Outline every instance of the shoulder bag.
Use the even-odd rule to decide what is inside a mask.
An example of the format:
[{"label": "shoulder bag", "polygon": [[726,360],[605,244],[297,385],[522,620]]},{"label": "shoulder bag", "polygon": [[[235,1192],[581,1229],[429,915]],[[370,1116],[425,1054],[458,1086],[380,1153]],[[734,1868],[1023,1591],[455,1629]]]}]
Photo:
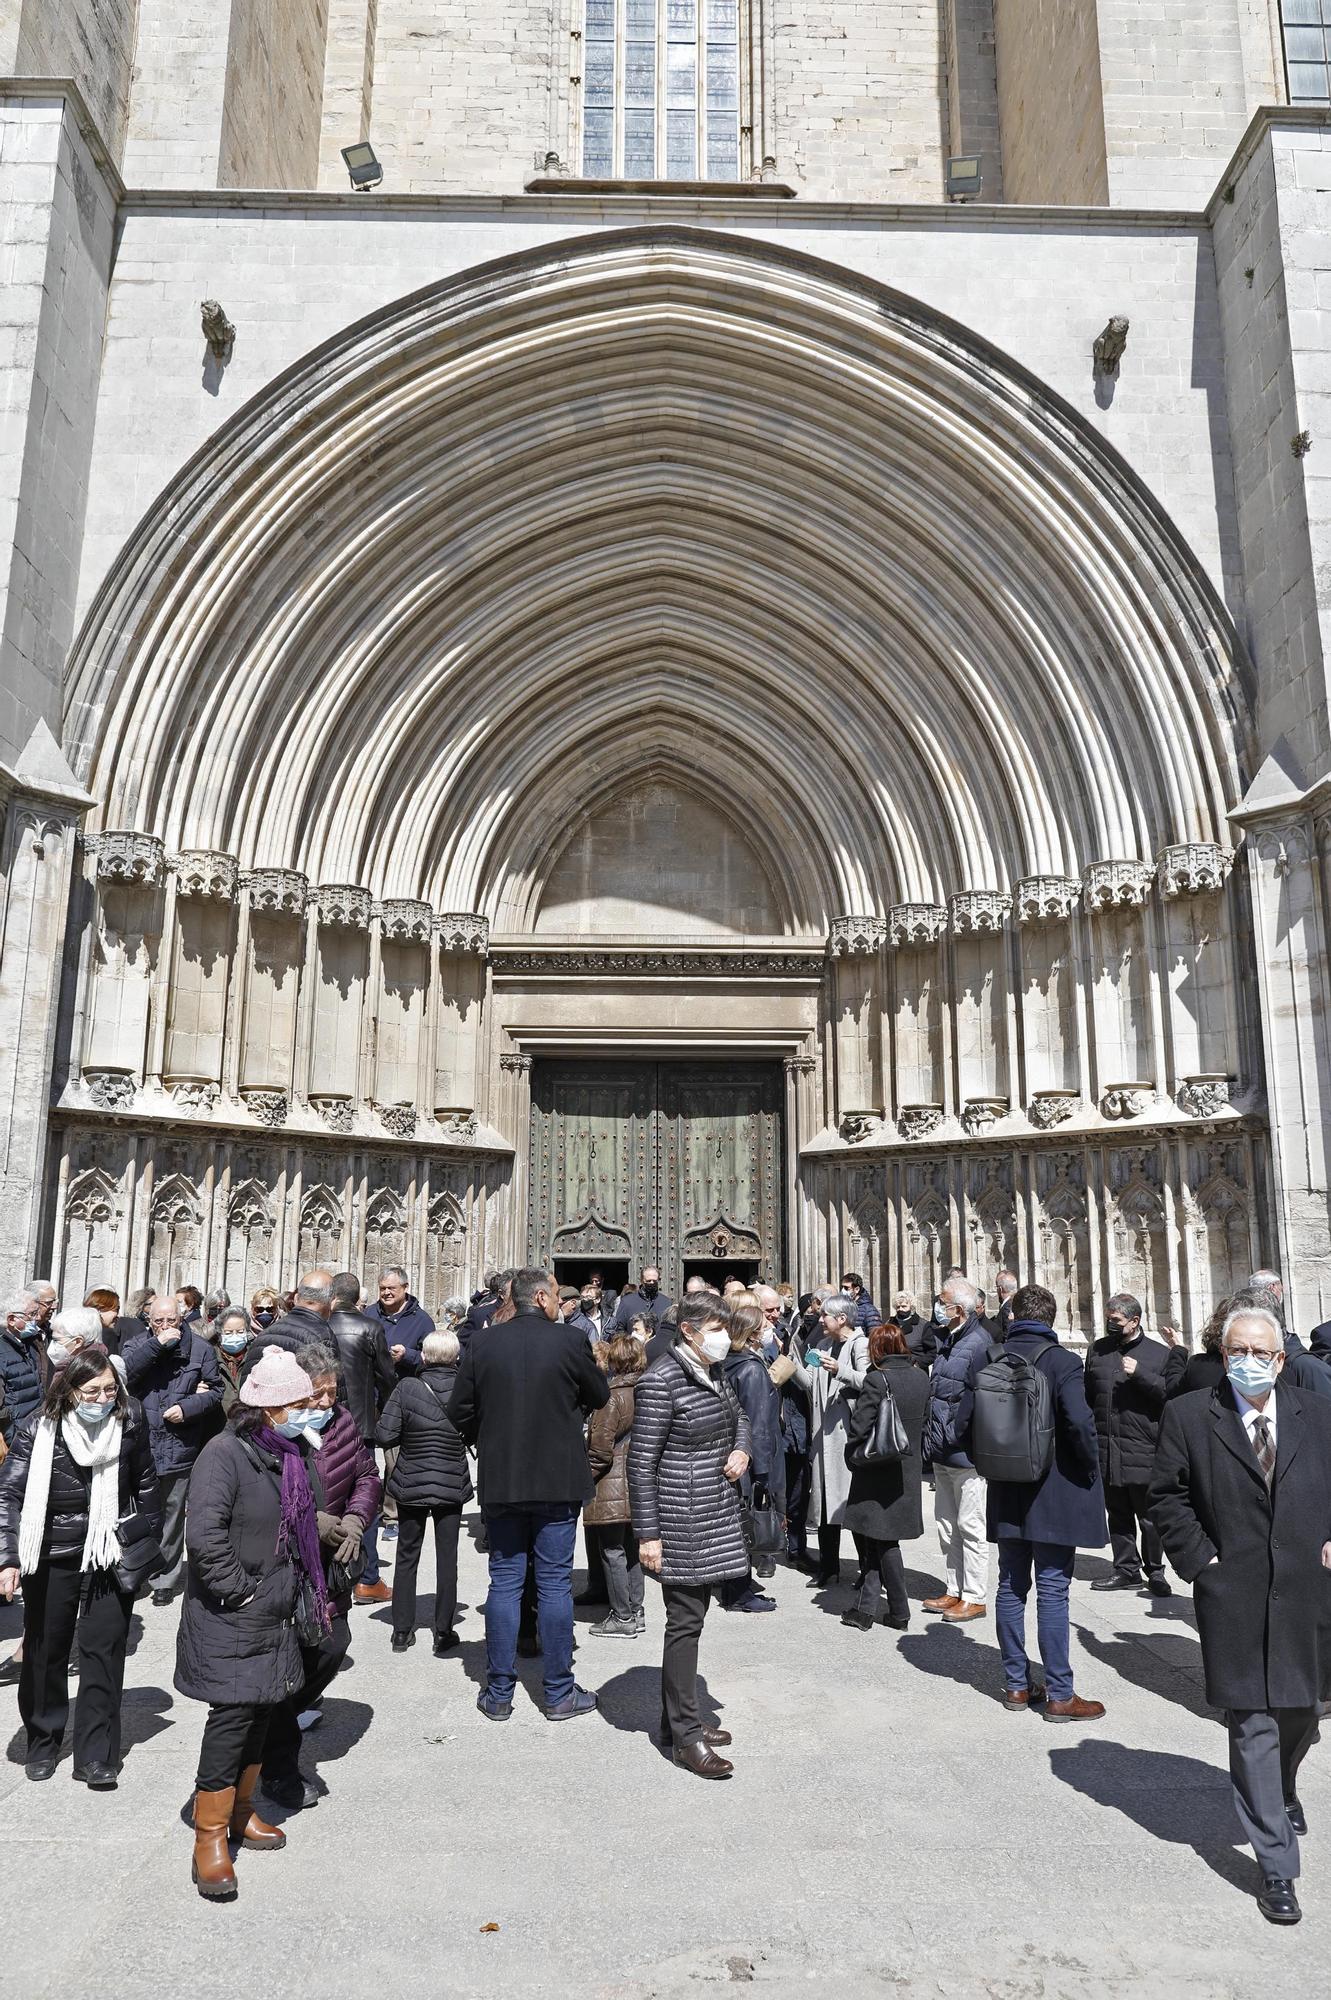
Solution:
[{"label": "shoulder bag", "polygon": [[846,1464],[853,1470],[887,1464],[911,1457],[913,1450],[891,1390],[885,1383],[876,1411],[872,1433],[866,1438],[848,1442],[845,1453]]}]

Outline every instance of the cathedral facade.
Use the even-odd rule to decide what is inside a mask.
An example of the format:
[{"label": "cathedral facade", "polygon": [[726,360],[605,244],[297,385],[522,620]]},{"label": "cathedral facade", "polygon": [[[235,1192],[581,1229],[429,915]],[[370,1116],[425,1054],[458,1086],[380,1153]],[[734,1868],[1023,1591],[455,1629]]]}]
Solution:
[{"label": "cathedral facade", "polygon": [[223,1283],[236,1299],[307,1264],[406,1265],[427,1306],[473,1287],[486,1264],[551,1258],[562,1275],[739,1271],[803,1285],[857,1267],[877,1297],[1005,1263],[1056,1291],[1063,1325],[1090,1334],[1119,1288],[1191,1333],[1257,1262],[1278,1264],[1302,1331],[1331,1315],[1327,1161],[1331,561],[1331,39],[1331,1],[888,0],[209,0],[22,0],[0,18],[0,242],[5,253],[0,848],[0,1264],[13,1282],[49,1268],[67,1300],[94,1284]]}]

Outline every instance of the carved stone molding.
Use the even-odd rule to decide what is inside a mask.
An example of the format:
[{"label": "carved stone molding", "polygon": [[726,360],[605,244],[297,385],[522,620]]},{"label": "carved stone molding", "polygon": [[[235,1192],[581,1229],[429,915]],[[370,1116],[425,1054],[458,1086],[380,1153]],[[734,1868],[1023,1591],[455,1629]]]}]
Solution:
[{"label": "carved stone molding", "polygon": [[1006,1098],[976,1098],[966,1102],[960,1114],[960,1120],[963,1130],[970,1136],[974,1136],[987,1129],[1008,1113],[1009,1106]]},{"label": "carved stone molding", "polygon": [[797,1077],[812,1074],[816,1067],[816,1058],[806,1055],[789,1055],[784,1058],[784,1068],[787,1075]]},{"label": "carved stone molding", "polygon": [[490,921],[482,916],[469,913],[445,913],[434,917],[435,933],[445,954],[487,956],[489,945]]},{"label": "carved stone molding", "polygon": [[1020,924],[1041,923],[1067,919],[1074,911],[1080,898],[1082,885],[1078,879],[1058,876],[1034,876],[1019,880],[1013,890],[1013,908]]},{"label": "carved stone molding", "polygon": [[175,877],[177,897],[231,902],[236,899],[238,881],[238,865],[235,857],[222,852],[206,850],[186,850],[172,857],[169,865]]},{"label": "carved stone molding", "polygon": [[529,1053],[509,1051],[501,1053],[499,1059],[501,1071],[514,1074],[529,1075],[533,1059]]},{"label": "carved stone molding", "polygon": [[381,1105],[377,1107],[381,1123],[394,1136],[405,1138],[413,1136],[416,1128],[417,1120],[416,1106],[409,1103],[396,1103],[389,1105]]},{"label": "carved stone molding", "polygon": [[437,1109],[435,1115],[444,1138],[454,1141],[469,1141],[476,1138],[478,1123],[474,1112],[462,1109]]},{"label": "carved stone molding", "polygon": [[888,934],[891,945],[897,948],[928,945],[943,937],[947,924],[947,912],[944,906],[928,903],[915,902],[892,905],[888,920]]},{"label": "carved stone molding", "polygon": [[330,928],[366,930],[370,921],[372,902],[368,891],[355,885],[343,884],[320,884],[315,893],[317,909],[320,923]]},{"label": "carved stone molding", "polygon": [[1140,1116],[1148,1107],[1154,1093],[1151,1085],[1140,1083],[1113,1085],[1106,1089],[1101,1100],[1101,1112],[1105,1118],[1113,1120],[1126,1120]]},{"label": "carved stone molding", "polygon": [[881,1119],[881,1113],[869,1111],[847,1112],[842,1117],[838,1126],[838,1131],[841,1138],[849,1144],[861,1143],[868,1138],[879,1124]]},{"label": "carved stone molding", "polygon": [[1275,876],[1280,879],[1286,877],[1294,866],[1305,865],[1309,862],[1312,850],[1307,823],[1297,820],[1264,824],[1248,836],[1259,858],[1269,863]]},{"label": "carved stone molding", "polygon": [[1086,907],[1092,913],[1116,907],[1135,907],[1144,903],[1154,879],[1154,870],[1150,864],[1132,860],[1109,860],[1092,864],[1085,873],[1083,885]]},{"label": "carved stone molding", "polygon": [[851,958],[876,956],[886,941],[888,926],[886,919],[868,915],[846,915],[835,918],[832,923],[829,944],[830,955],[834,958],[847,957]]},{"label": "carved stone molding", "polygon": [[379,919],[383,940],[399,943],[425,943],[429,941],[433,925],[433,913],[429,904],[413,899],[389,899],[373,905],[373,914]]},{"label": "carved stone molding", "polygon": [[1068,1121],[1080,1108],[1080,1098],[1077,1092],[1058,1090],[1036,1092],[1028,1108],[1028,1115],[1032,1123],[1039,1129],[1046,1130]]},{"label": "carved stone molding", "polygon": [[94,1068],[83,1071],[83,1077],[93,1103],[102,1110],[123,1111],[131,1107],[136,1094],[136,1081],[133,1072],[118,1069]]},{"label": "carved stone molding", "polygon": [[1214,892],[1223,886],[1233,862],[1233,854],[1212,843],[1198,842],[1168,846],[1163,849],[1157,860],[1157,874],[1163,896],[1167,899]]},{"label": "carved stone molding", "polygon": [[312,1107],[325,1125],[333,1131],[347,1134],[354,1128],[354,1106],[350,1096],[331,1094],[312,1096],[310,1100]]},{"label": "carved stone molding", "polygon": [[286,1092],[263,1089],[242,1089],[241,1096],[252,1115],[263,1125],[276,1129],[286,1125],[289,1109],[289,1098]]},{"label": "carved stone molding", "polygon": [[95,856],[98,882],[108,884],[136,884],[155,888],[162,880],[164,864],[164,843],[155,836],[131,831],[112,831],[99,834],[88,843]]},{"label": "carved stone molding", "polygon": [[1229,1078],[1212,1076],[1199,1076],[1184,1079],[1178,1085],[1175,1093],[1176,1101],[1182,1110],[1196,1118],[1214,1117],[1229,1106],[1230,1098]]},{"label": "carved stone molding", "polygon": [[308,878],[300,871],[273,868],[244,871],[240,877],[242,885],[248,890],[251,908],[258,915],[304,918],[309,890]]},{"label": "carved stone molding", "polygon": [[170,1087],[173,1103],[182,1110],[209,1115],[215,1110],[220,1098],[220,1088],[216,1081],[186,1078],[171,1082]]},{"label": "carved stone molding", "polygon": [[948,906],[951,929],[955,935],[995,934],[1001,932],[1011,907],[1010,899],[1006,892],[991,890],[964,891],[951,897]]},{"label": "carved stone molding", "polygon": [[899,1131],[904,1139],[911,1140],[927,1137],[937,1131],[943,1121],[943,1110],[941,1106],[931,1105],[913,1105],[902,1108],[898,1116]]},{"label": "carved stone molding", "polygon": [[816,982],[823,974],[823,960],[808,953],[773,951],[712,951],[683,948],[649,948],[641,950],[587,948],[543,952],[505,948],[495,959],[500,973],[559,976],[576,975],[607,977],[627,975],[679,977],[800,977]]}]

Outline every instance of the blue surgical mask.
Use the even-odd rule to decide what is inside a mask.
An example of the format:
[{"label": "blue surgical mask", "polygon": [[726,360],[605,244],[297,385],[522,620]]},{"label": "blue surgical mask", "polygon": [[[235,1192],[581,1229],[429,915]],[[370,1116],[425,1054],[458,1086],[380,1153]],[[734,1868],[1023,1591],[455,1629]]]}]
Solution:
[{"label": "blue surgical mask", "polygon": [[933,1306],[933,1318],[936,1325],[943,1327],[950,1325],[950,1316],[947,1307],[939,1300]]},{"label": "blue surgical mask", "polygon": [[334,1413],[332,1409],[317,1408],[306,1412],[307,1424],[307,1430],[316,1433],[322,1432],[330,1422]]},{"label": "blue surgical mask", "polygon": [[115,1402],[85,1403],[81,1402],[75,1405],[75,1412],[82,1423],[91,1428],[97,1427],[114,1412]]},{"label": "blue surgical mask", "polygon": [[1237,1390],[1247,1397],[1254,1398],[1271,1390],[1275,1386],[1278,1370],[1278,1355],[1264,1361],[1250,1354],[1239,1357],[1226,1356],[1226,1362],[1229,1378]]},{"label": "blue surgical mask", "polygon": [[243,1333],[222,1336],[220,1342],[221,1347],[224,1352],[234,1355],[244,1352],[249,1343],[249,1336]]},{"label": "blue surgical mask", "polygon": [[318,1413],[311,1409],[298,1409],[291,1412],[288,1418],[276,1427],[278,1434],[293,1440],[308,1435],[311,1429],[311,1421]]}]

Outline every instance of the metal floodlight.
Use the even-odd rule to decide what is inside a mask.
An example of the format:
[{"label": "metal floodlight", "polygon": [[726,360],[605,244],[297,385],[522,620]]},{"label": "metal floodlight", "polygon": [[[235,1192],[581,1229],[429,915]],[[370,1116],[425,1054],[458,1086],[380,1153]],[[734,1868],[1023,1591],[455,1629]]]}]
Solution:
[{"label": "metal floodlight", "polygon": [[360,142],[341,149],[341,153],[347,168],[353,189],[357,191],[368,191],[379,186],[383,178],[382,166],[369,142]]},{"label": "metal floodlight", "polygon": [[947,159],[945,188],[948,199],[959,200],[978,195],[982,192],[982,160],[980,156],[960,156]]}]

